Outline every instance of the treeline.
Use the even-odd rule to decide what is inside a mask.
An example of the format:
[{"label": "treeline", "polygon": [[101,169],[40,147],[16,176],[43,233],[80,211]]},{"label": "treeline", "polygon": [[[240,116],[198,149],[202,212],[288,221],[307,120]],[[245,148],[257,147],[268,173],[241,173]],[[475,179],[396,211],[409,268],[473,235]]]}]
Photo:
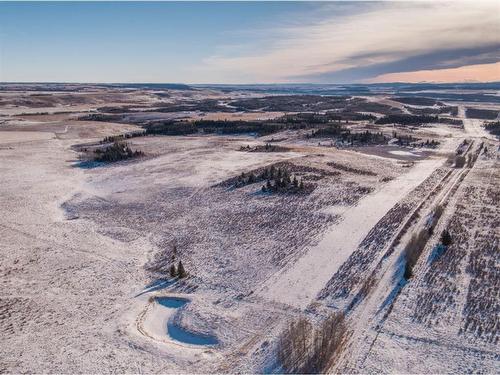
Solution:
[{"label": "treeline", "polygon": [[272,144],[268,142],[264,145],[258,145],[254,147],[250,147],[249,145],[240,147],[240,151],[255,152],[286,152],[290,150],[289,148],[277,145]]},{"label": "treeline", "polygon": [[110,122],[118,122],[121,118],[121,116],[113,114],[93,113],[89,113],[91,114],[84,115],[79,117],[78,119],[82,121],[91,121]]},{"label": "treeline", "polygon": [[138,131],[134,132],[131,132],[118,135],[104,137],[100,142],[102,144],[122,141],[122,140],[136,137],[145,136],[147,132],[143,131]]},{"label": "treeline", "polygon": [[352,145],[359,144],[385,144],[388,142],[389,138],[385,136],[382,132],[372,132],[368,131],[357,133],[351,133],[350,130],[346,133],[342,134],[341,140],[348,143]]},{"label": "treeline", "polygon": [[195,125],[191,122],[183,122],[167,121],[165,122],[160,122],[149,125],[146,128],[146,134],[151,135],[184,135],[193,134],[199,132]]},{"label": "treeline", "polygon": [[337,119],[340,121],[374,121],[378,118],[377,117],[373,115],[349,111],[341,111],[343,112],[330,113],[329,115],[333,119]]},{"label": "treeline", "polygon": [[339,137],[343,135],[341,134],[348,134],[346,133],[350,131],[348,129],[339,124],[330,124],[330,125],[314,130],[310,133],[306,134],[306,138],[313,137]]},{"label": "treeline", "polygon": [[466,117],[468,118],[472,118],[490,120],[495,120],[498,116],[500,111],[496,110],[487,109],[471,108],[466,108]]},{"label": "treeline", "polygon": [[97,108],[97,111],[101,113],[126,113],[135,112],[131,110],[133,109],[131,108],[136,108],[138,107],[130,106],[103,106],[105,107],[101,107]]},{"label": "treeline", "polygon": [[332,96],[310,95],[276,95],[257,98],[247,98],[234,100],[229,103],[239,111],[259,110],[274,111],[290,112],[311,111],[309,112],[318,111],[329,110],[337,108],[344,108],[349,98],[348,96]]},{"label": "treeline", "polygon": [[500,121],[496,121],[498,122],[493,122],[485,123],[484,128],[492,134],[498,137],[500,137]]},{"label": "treeline", "polygon": [[322,128],[312,131],[312,133],[306,137],[321,137],[319,138],[328,137],[334,138],[338,141],[352,145],[385,144],[389,141],[389,137],[385,136],[382,132],[372,132],[367,130],[363,132],[357,132],[355,133],[348,129],[339,125],[335,125]]},{"label": "treeline", "polygon": [[385,125],[386,124],[414,125],[420,125],[428,123],[435,123],[439,121],[437,116],[420,115],[398,114],[394,114],[392,115],[387,115],[375,121],[375,124]]},{"label": "treeline", "polygon": [[166,121],[158,122],[145,126],[147,134],[164,135],[179,135],[194,134],[200,132],[210,134],[255,134],[259,136],[267,135],[287,129],[300,129],[310,126],[314,126],[307,123],[295,123],[277,122],[273,120],[259,121],[229,120],[198,120],[196,121]]},{"label": "treeline", "polygon": [[438,122],[450,125],[458,126],[463,127],[463,121],[460,119],[456,119],[444,117],[438,117]]},{"label": "treeline", "polygon": [[426,141],[416,142],[412,145],[416,147],[431,148],[436,148],[440,143],[439,141],[433,140],[429,140],[427,139]]},{"label": "treeline", "polygon": [[311,113],[307,112],[305,113],[287,114],[275,120],[276,121],[290,124],[293,123],[298,124],[302,123],[313,124],[325,124],[334,122],[338,122],[359,121],[373,121],[377,118],[371,114],[366,114],[345,110],[341,111],[329,111],[325,113]]},{"label": "treeline", "polygon": [[393,139],[396,139],[396,144],[402,146],[409,146],[418,147],[433,148],[437,147],[440,143],[439,141],[426,139],[428,140],[424,141],[411,135],[399,135],[395,130],[392,134]]},{"label": "treeline", "polygon": [[221,120],[200,120],[192,122],[196,127],[206,133],[229,134],[254,133],[260,135],[270,134],[286,128],[281,124],[277,124],[269,121],[249,121],[237,120],[233,121]]},{"label": "treeline", "polygon": [[381,118],[376,121],[375,120],[375,124],[383,125],[388,124],[397,124],[407,126],[419,126],[424,124],[433,123],[444,123],[446,124],[462,126],[463,124],[462,120],[436,116],[428,115],[421,115],[399,114],[394,115],[388,115]]},{"label": "treeline", "polygon": [[133,150],[129,147],[127,143],[123,142],[114,142],[112,145],[102,149],[99,148],[94,151],[94,160],[101,162],[114,162],[142,156],[145,154],[139,150]]}]

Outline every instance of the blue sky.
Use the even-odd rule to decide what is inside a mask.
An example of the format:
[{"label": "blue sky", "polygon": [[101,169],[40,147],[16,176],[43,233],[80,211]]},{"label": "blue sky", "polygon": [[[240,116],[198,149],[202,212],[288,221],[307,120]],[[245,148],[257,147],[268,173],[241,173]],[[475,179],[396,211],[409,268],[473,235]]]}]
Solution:
[{"label": "blue sky", "polygon": [[0,3],[0,81],[134,82],[239,83],[299,82],[356,82],[376,79],[388,74],[409,73],[426,69],[451,69],[477,64],[494,64],[499,62],[500,31],[499,26],[499,2],[432,3],[346,2],[337,3],[289,2],[155,2],[66,3],[23,2],[19,3]]}]

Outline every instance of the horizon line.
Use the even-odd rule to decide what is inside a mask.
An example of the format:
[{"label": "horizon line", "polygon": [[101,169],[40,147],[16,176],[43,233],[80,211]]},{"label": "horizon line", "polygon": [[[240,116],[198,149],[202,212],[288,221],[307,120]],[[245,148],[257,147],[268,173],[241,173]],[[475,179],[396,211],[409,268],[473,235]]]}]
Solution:
[{"label": "horizon line", "polygon": [[72,81],[0,81],[0,85],[11,84],[69,84],[92,85],[168,85],[201,86],[251,86],[304,85],[352,85],[367,86],[382,85],[405,84],[417,85],[424,84],[457,85],[455,84],[500,84],[500,81],[468,81],[446,82],[432,81],[410,82],[404,81],[363,83],[351,82],[336,83],[332,82],[321,83],[313,82],[305,82],[301,83],[297,82],[277,83],[195,83],[173,82],[94,82]]}]

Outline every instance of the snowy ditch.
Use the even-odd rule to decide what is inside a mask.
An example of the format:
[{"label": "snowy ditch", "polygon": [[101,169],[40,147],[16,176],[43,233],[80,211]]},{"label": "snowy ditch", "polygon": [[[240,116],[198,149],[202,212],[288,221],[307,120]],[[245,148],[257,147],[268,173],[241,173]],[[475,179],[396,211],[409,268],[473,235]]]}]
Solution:
[{"label": "snowy ditch", "polygon": [[189,299],[178,297],[155,297],[144,317],[143,324],[143,328],[149,336],[161,340],[167,337],[173,341],[183,344],[198,346],[212,346],[218,344],[217,338],[212,335],[195,332],[182,327],[178,323],[176,318],[179,310],[191,302]]}]

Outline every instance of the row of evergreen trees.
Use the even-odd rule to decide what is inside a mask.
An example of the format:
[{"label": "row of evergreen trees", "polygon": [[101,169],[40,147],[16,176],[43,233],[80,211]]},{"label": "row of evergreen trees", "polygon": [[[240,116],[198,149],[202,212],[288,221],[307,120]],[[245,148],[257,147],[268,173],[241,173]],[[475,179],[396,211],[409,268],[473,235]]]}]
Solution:
[{"label": "row of evergreen trees", "polygon": [[103,138],[99,143],[103,144],[114,142],[118,142],[127,139],[135,137],[145,136],[147,132],[143,131],[135,131],[137,132],[132,132],[111,136],[107,136]]}]

